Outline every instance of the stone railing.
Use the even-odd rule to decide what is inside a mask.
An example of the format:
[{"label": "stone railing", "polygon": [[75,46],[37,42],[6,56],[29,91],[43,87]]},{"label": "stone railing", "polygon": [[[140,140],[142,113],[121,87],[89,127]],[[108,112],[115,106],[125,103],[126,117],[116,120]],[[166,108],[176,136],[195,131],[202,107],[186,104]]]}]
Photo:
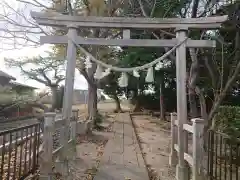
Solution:
[{"label": "stone railing", "polygon": [[[59,162],[59,157],[63,156],[62,151],[64,147],[64,135],[66,127],[65,127],[64,123],[64,119],[59,119],[59,116],[57,117],[56,113],[46,113],[44,117],[43,135],[41,148],[40,153],[40,180],[47,180],[52,178],[54,173],[52,168],[58,166]],[[84,123],[80,122],[78,116],[78,111],[73,111],[73,115],[70,121],[70,126],[68,136],[68,147],[75,148],[76,146],[76,140],[77,134],[85,133],[83,126],[84,126]]]},{"label": "stone railing", "polygon": [[[200,180],[202,177],[201,169],[204,149],[203,151],[203,138],[204,120],[199,118],[191,119],[192,125],[188,124],[183,124],[183,128],[184,133],[188,133],[192,136],[191,140],[192,144],[188,143],[184,144],[184,153],[183,155],[184,159],[192,169],[192,175],[191,179],[189,176],[189,179],[196,180]],[[188,142],[189,138],[185,141],[182,140],[186,137],[178,137],[179,135],[178,130],[179,132],[178,125],[177,114],[175,113],[171,113],[171,150],[170,154],[169,163],[172,167],[177,165],[179,156],[181,156],[179,153],[179,144],[178,146],[179,141],[184,142]]]}]

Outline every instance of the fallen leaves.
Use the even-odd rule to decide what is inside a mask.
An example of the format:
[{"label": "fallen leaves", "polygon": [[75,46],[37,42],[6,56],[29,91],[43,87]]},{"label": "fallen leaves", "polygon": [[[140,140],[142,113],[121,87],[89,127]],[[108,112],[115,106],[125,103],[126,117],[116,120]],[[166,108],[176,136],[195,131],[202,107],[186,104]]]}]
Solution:
[{"label": "fallen leaves", "polygon": [[[23,144],[18,145],[17,149],[16,147],[16,150],[14,146],[13,149],[10,149],[10,153],[9,154],[9,149],[8,147],[5,151],[4,159],[2,162],[2,156],[0,156],[0,167],[4,162],[3,167],[3,175],[0,180],[4,180],[9,178],[10,179],[13,179],[14,175],[14,171],[15,173],[15,179],[18,179],[22,177],[20,176],[26,175],[33,167],[33,160],[30,165],[28,161],[25,162],[25,157],[26,159],[27,161],[29,158],[30,154],[29,149],[30,144],[30,140],[29,140]],[[20,157],[21,155],[21,159]],[[20,168],[21,166],[21,170]],[[9,173],[8,171],[9,169]]]}]

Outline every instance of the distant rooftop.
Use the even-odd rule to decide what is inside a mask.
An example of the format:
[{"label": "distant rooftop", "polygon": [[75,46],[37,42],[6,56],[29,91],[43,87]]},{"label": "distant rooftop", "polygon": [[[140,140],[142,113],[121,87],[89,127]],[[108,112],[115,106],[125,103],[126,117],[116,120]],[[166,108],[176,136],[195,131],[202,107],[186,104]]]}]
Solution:
[{"label": "distant rooftop", "polygon": [[8,74],[1,70],[0,71],[0,76],[2,76],[8,78],[12,80],[16,80],[16,78]]},{"label": "distant rooftop", "polygon": [[9,84],[16,87],[19,86],[33,89],[38,89],[38,88],[24,84],[18,82],[12,81],[10,82],[9,83]]}]

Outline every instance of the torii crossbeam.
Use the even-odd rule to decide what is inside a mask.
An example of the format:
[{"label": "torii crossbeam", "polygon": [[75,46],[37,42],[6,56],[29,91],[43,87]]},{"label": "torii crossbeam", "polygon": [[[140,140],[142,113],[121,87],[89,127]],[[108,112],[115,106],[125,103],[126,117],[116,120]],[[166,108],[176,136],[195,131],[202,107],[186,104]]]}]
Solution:
[{"label": "torii crossbeam", "polygon": [[53,26],[69,26],[71,23],[78,27],[95,28],[113,28],[120,29],[118,28],[125,29],[169,29],[178,27],[182,27],[190,29],[214,29],[219,28],[221,24],[227,20],[228,16],[203,17],[201,18],[143,18],[121,17],[105,17],[83,16],[73,16],[63,15],[55,13],[47,13],[31,12],[32,17],[37,20],[38,24],[42,25]]},{"label": "torii crossbeam", "polygon": [[[229,17],[225,16],[221,16],[200,18],[147,18],[113,17],[90,17],[62,15],[55,13],[47,13],[31,12],[31,16],[35,19],[37,23],[41,25],[68,28],[68,36],[49,36],[41,37],[41,43],[62,44],[68,44],[67,55],[67,65],[65,86],[63,116],[66,119],[65,124],[66,129],[65,133],[64,148],[63,152],[67,152],[67,134],[70,121],[69,119],[71,114],[73,88],[74,80],[74,75],[76,63],[76,54],[77,50],[75,44],[69,38],[73,39],[80,44],[116,46],[134,46],[157,47],[172,47],[179,43],[184,41],[187,37],[187,31],[190,29],[216,29],[220,27],[222,23],[226,21]],[[178,153],[177,180],[186,180],[187,175],[184,158],[184,152],[187,141],[187,137],[183,130],[183,126],[187,121],[187,110],[186,87],[186,48],[190,47],[194,48],[199,47],[215,47],[216,45],[215,41],[203,40],[193,40],[189,39],[176,49],[176,52],[177,100],[178,136],[179,149]],[[109,28],[129,30],[130,29],[175,29],[176,33],[176,39],[162,40],[130,39],[130,33],[125,33],[129,35],[123,39],[112,39],[90,38],[83,38],[77,35],[77,28]]]}]

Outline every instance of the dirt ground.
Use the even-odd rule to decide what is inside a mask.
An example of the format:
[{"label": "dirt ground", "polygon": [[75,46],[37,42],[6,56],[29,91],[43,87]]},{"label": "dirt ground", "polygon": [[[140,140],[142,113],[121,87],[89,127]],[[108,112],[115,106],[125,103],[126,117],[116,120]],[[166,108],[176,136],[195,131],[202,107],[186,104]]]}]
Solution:
[{"label": "dirt ground", "polygon": [[[102,114],[103,112],[103,114],[107,112],[109,113],[113,113],[115,108],[115,103],[113,102],[103,102],[105,101],[98,103],[98,109]],[[87,105],[83,104],[78,104],[80,105],[73,105],[73,109],[78,109],[81,117],[83,117],[83,118],[87,116]],[[125,104],[127,103],[123,103],[121,106],[123,111],[128,111],[129,109],[128,105]]]},{"label": "dirt ground", "polygon": [[[143,155],[144,155],[146,165],[148,169],[151,180],[175,180],[175,170],[169,166],[170,138],[170,122],[161,122],[158,118],[145,115],[137,115],[132,117],[134,123],[136,127],[137,136],[139,137]],[[115,115],[113,112],[115,105],[114,103],[99,103],[99,111],[107,118],[102,125],[108,130],[104,132],[99,132],[95,131],[94,133],[93,140],[91,137],[84,137],[87,139],[81,141],[78,146],[78,154],[80,155],[87,166],[85,166],[85,171],[82,171],[82,175],[80,179],[87,180],[92,179],[97,171],[98,165],[100,160],[106,143],[111,130],[111,124],[113,123]],[[123,110],[129,110],[128,105],[123,105]],[[83,107],[79,106],[80,111],[83,111]],[[97,141],[93,144],[91,141]],[[88,140],[90,138],[90,141]]]},{"label": "dirt ground", "polygon": [[[169,122],[161,122],[157,118],[145,115],[133,115],[132,117],[135,127],[140,143],[145,160],[146,165],[149,171],[150,179],[153,180],[175,180],[175,174],[174,170],[168,164],[169,160],[170,132],[170,126]],[[100,160],[103,154],[104,148],[108,140],[111,135],[111,130],[115,115],[113,112],[115,107],[115,103],[101,103],[98,105],[100,113],[105,117],[105,119],[102,124],[103,127],[101,131],[95,131],[90,135],[82,135],[77,138],[77,147],[76,151],[77,155],[77,159],[71,162],[71,171],[74,177],[73,180],[93,180],[98,168]],[[78,105],[73,107],[80,110],[80,114],[86,112],[85,105]],[[122,107],[125,111],[130,109],[128,107],[125,103]]]},{"label": "dirt ground", "polygon": [[[93,130],[91,134],[79,135],[77,136],[76,143],[76,149],[72,148],[71,147],[68,153],[69,155],[69,165],[70,175],[72,180],[92,180],[95,175],[97,171],[100,160],[103,154],[104,148],[111,134],[112,126],[113,121],[114,123],[115,114],[110,114],[106,112],[104,115],[104,123],[101,124],[101,130]],[[55,171],[55,178],[59,180],[64,180],[64,177],[61,176],[61,172],[57,172],[57,168]]]},{"label": "dirt ground", "polygon": [[132,118],[136,128],[137,135],[139,139],[142,150],[145,160],[145,162],[150,173],[149,173],[151,177],[151,180],[174,180],[175,178],[175,174],[174,169],[169,166],[169,156],[170,148],[169,150],[170,144],[170,140],[169,123],[167,122],[159,122],[159,119],[150,116],[144,115],[135,115],[137,116],[132,116]]},{"label": "dirt ground", "polygon": [[[76,153],[77,157],[76,160],[72,161],[70,167],[73,176],[73,180],[92,180],[95,175],[97,171],[100,160],[103,154],[104,148],[109,138],[112,134],[111,132],[112,128],[112,125],[115,119],[116,114],[114,113],[113,112],[115,107],[115,103],[99,103],[98,108],[101,114],[103,115],[104,119],[102,123],[101,124],[101,130],[93,130],[92,134],[84,135],[79,135],[77,139],[77,144]],[[78,105],[73,107],[80,110],[80,114],[84,113],[85,108],[84,105]],[[125,110],[128,108],[124,108]]]},{"label": "dirt ground", "polygon": [[[73,180],[92,180],[94,177],[97,171],[100,160],[103,154],[104,148],[109,138],[112,134],[111,132],[112,130],[112,125],[115,119],[116,114],[114,113],[113,112],[115,107],[115,103],[100,103],[99,102],[98,107],[99,112],[103,115],[104,119],[102,123],[101,122],[102,130],[98,131],[94,130],[92,134],[86,135],[80,135],[77,139],[77,157],[78,157],[71,167],[72,167],[73,176],[74,176]],[[73,106],[76,108],[80,110],[80,115],[82,111],[83,113],[85,109],[84,105]],[[125,110],[129,109],[127,107],[123,107],[124,111]]]},{"label": "dirt ground", "polygon": [[79,135],[77,139],[77,145],[76,152],[77,158],[71,165],[71,170],[73,174],[73,180],[92,180],[94,176],[97,171],[100,160],[103,154],[104,148],[108,140],[108,137],[111,133],[111,126],[114,120],[115,115],[113,114],[105,114],[105,118],[106,118],[102,124],[103,129],[100,131],[93,130],[92,134],[84,135]]}]

